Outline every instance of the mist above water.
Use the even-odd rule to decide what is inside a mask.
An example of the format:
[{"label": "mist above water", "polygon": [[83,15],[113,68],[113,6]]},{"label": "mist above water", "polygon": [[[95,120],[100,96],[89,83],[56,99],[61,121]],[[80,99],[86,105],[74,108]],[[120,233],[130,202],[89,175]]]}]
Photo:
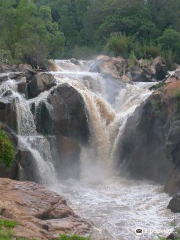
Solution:
[{"label": "mist above water", "polygon": [[[58,60],[55,67],[56,71],[51,73],[56,77],[57,85],[68,83],[80,93],[84,101],[86,107],[89,127],[91,134],[91,138],[87,146],[81,146],[80,161],[81,168],[80,179],[57,180],[59,177],[56,168],[56,162],[60,160],[58,155],[55,163],[52,154],[52,150],[47,138],[37,133],[36,124],[42,103],[45,104],[50,114],[52,114],[52,110],[47,101],[47,97],[53,89],[42,93],[37,97],[31,100],[27,100],[17,92],[17,81],[10,81],[6,82],[0,86],[0,98],[12,102],[17,111],[17,118],[18,124],[17,135],[19,142],[19,147],[30,153],[30,167],[21,173],[21,180],[25,180],[29,172],[30,178],[63,195],[67,200],[76,213],[92,222],[94,226],[91,239],[96,240],[102,239],[111,240],[153,240],[157,235],[150,232],[154,230],[171,230],[171,223],[174,217],[172,213],[166,209],[169,199],[168,195],[163,192],[163,187],[147,182],[140,182],[122,178],[120,170],[117,166],[118,161],[117,150],[122,138],[127,119],[132,115],[134,111],[152,92],[148,90],[149,85],[145,83],[141,83],[134,85],[122,85],[119,80],[103,78],[99,73],[91,73],[87,71],[92,63],[91,61],[80,61],[78,65],[68,60]],[[138,226],[148,230],[149,232],[140,237],[135,234],[135,230]],[[76,175],[77,168],[72,168],[69,166],[70,177]],[[32,105],[34,106],[35,116],[31,112]]]},{"label": "mist above water", "polygon": [[[68,61],[57,61],[57,72],[53,73],[59,83],[67,82],[75,88],[80,93],[84,100],[87,109],[91,134],[91,140],[88,146],[81,146],[81,176],[80,180],[69,179],[65,181],[60,181],[56,186],[50,186],[50,189],[58,192],[66,198],[73,209],[81,216],[93,222],[94,226],[92,236],[93,240],[103,239],[106,240],[151,240],[156,239],[157,235],[152,232],[159,230],[164,236],[163,231],[167,231],[165,235],[172,231],[171,226],[174,216],[170,211],[166,209],[169,201],[168,195],[163,192],[163,187],[157,185],[146,181],[142,182],[120,177],[120,169],[116,168],[118,160],[117,151],[120,142],[123,137],[123,132],[127,120],[133,113],[137,106],[138,106],[151,95],[151,91],[148,90],[151,84],[141,83],[134,85],[127,85],[123,87],[118,80],[110,79],[104,79],[99,73],[91,73],[87,71],[87,66],[90,66],[91,62],[86,63],[81,61],[80,67],[74,66]],[[139,227],[144,229],[148,232],[141,236],[135,235],[135,229]]]}]

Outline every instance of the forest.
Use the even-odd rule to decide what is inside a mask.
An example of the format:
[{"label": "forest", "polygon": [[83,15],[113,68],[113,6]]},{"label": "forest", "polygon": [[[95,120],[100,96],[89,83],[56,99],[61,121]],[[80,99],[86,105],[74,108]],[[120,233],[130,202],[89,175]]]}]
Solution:
[{"label": "forest", "polygon": [[37,66],[41,65],[42,60],[49,58],[66,58],[89,59],[100,53],[106,53],[112,56],[119,55],[126,58],[135,59],[152,59],[160,54],[171,68],[174,62],[180,63],[180,0],[87,0],[0,0],[0,62],[12,63],[27,62]]}]

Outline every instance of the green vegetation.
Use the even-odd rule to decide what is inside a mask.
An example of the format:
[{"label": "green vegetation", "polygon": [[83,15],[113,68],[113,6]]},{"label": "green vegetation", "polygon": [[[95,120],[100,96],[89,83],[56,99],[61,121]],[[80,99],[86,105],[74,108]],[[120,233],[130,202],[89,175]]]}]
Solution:
[{"label": "green vegetation", "polygon": [[180,0],[146,0],[80,0],[14,0],[0,0],[0,62],[16,63],[22,61],[28,62],[36,66],[41,66],[44,59],[49,58],[73,57],[82,58],[88,58],[101,52],[106,51],[112,55],[121,55],[128,58],[133,55],[137,59],[151,59],[159,55],[163,56],[171,68],[173,62],[180,63],[180,29],[179,25],[180,17]]},{"label": "green vegetation", "polygon": [[162,91],[166,85],[165,82],[161,82],[151,87],[150,90],[157,90]]},{"label": "green vegetation", "polygon": [[60,236],[59,240],[90,240],[90,237],[84,237],[76,235],[69,236],[64,234],[60,235]]},{"label": "green vegetation", "polygon": [[156,99],[158,100],[152,100],[151,103],[154,109],[154,113],[158,115],[161,113],[162,107],[161,99]]},{"label": "green vegetation", "polygon": [[0,162],[4,163],[4,164],[10,168],[11,167],[12,167],[15,156],[15,151],[13,146],[9,138],[6,133],[1,130],[0,131]]},{"label": "green vegetation", "polygon": [[11,240],[13,236],[12,229],[16,227],[17,225],[17,223],[13,221],[4,220],[0,219],[0,240]]}]

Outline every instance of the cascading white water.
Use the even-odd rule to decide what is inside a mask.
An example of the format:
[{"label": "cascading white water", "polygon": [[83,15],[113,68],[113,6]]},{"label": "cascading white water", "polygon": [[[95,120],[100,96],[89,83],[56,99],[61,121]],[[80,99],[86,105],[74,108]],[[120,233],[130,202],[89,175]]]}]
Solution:
[{"label": "cascading white water", "polygon": [[33,115],[30,109],[30,104],[22,95],[17,92],[17,86],[18,82],[14,80],[10,80],[3,83],[0,87],[0,98],[7,97],[9,102],[14,102],[16,110],[17,116],[17,135],[20,149],[28,150],[33,156],[32,162],[34,159],[37,170],[38,179],[39,183],[46,184],[51,184],[56,182],[56,174],[50,152],[50,147],[48,142],[46,138],[37,134],[36,127]]},{"label": "cascading white water", "polygon": [[[17,93],[17,81],[7,81],[0,86],[0,98],[8,97],[14,102],[18,115],[18,131],[19,145],[29,151],[36,164],[36,170],[39,177],[38,181],[44,184],[48,187],[64,196],[75,211],[81,216],[88,219],[94,223],[94,229],[92,235],[93,240],[155,240],[156,232],[154,235],[153,230],[158,230],[161,232],[171,230],[170,224],[174,217],[172,213],[166,208],[170,198],[164,193],[162,187],[146,181],[142,182],[125,179],[117,176],[116,161],[116,157],[117,149],[123,135],[123,131],[128,118],[134,111],[151,93],[148,89],[147,84],[127,85],[123,87],[118,80],[108,79],[104,79],[100,74],[87,72],[92,61],[84,61],[74,62],[74,60],[57,60],[56,72],[52,72],[57,79],[57,83],[61,84],[67,82],[77,90],[81,95],[87,108],[91,138],[89,145],[81,147],[81,176],[80,180],[71,179],[59,182],[56,181],[56,174],[51,156],[51,152],[49,144],[46,138],[37,134],[35,121],[38,119],[38,115],[42,104],[45,104],[50,114],[52,110],[47,100],[47,97],[51,90],[42,93],[36,98],[27,101],[21,95]],[[135,234],[135,230],[138,226],[148,230],[140,237]],[[31,106],[33,106],[35,113],[35,119],[31,112]],[[179,214],[175,216],[179,219]]]},{"label": "cascading white water", "polygon": [[[80,93],[84,100],[89,116],[89,125],[92,138],[88,147],[82,147],[81,152],[82,175],[80,180],[69,179],[52,186],[49,188],[65,196],[69,203],[78,214],[94,222],[94,230],[92,236],[92,240],[136,240],[140,239],[145,240],[155,240],[157,235],[167,235],[172,231],[171,226],[173,215],[170,211],[166,209],[169,199],[168,195],[164,193],[162,187],[146,181],[142,182],[115,177],[116,171],[114,168],[116,161],[116,150],[121,139],[126,122],[128,118],[134,111],[151,93],[144,83],[135,86],[127,84],[125,88],[118,87],[118,82],[111,84],[111,80],[103,79],[99,74],[87,72],[86,66],[90,65],[89,61],[83,69],[78,67],[68,60],[56,61],[58,65],[57,72],[53,73],[59,84],[67,82],[75,88]],[[135,229],[139,227],[143,228],[145,232],[140,236],[135,235]],[[107,101],[107,98],[111,102],[111,106]],[[159,230],[159,234],[153,232]],[[118,88],[119,95],[116,89],[111,88]],[[96,80],[96,84],[91,84]]]}]

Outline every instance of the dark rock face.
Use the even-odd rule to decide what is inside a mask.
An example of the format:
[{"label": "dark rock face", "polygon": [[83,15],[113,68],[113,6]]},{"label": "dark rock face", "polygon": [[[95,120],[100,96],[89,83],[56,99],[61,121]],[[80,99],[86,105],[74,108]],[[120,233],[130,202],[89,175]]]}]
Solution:
[{"label": "dark rock face", "polygon": [[46,73],[37,73],[32,79],[28,85],[28,92],[29,98],[33,98],[38,96],[41,92],[48,90],[52,87],[56,85],[54,77],[50,74]]},{"label": "dark rock face", "polygon": [[179,158],[180,154],[179,149],[180,141],[179,139],[180,127],[179,96],[175,94],[175,91],[180,90],[180,81],[175,79],[170,79],[166,84],[151,95],[146,102],[141,105],[135,112],[133,116],[128,119],[123,135],[123,138],[120,143],[119,152],[119,164],[123,164],[133,178],[140,179],[147,179],[162,183],[167,183],[165,188],[168,193],[176,192],[179,187],[180,190],[180,171],[179,166],[180,162]]},{"label": "dark rock face", "polygon": [[166,64],[161,57],[159,57],[155,58],[152,62],[152,64],[151,68],[154,68],[155,76],[155,78],[159,81],[165,79],[165,78],[167,74],[168,69]]},{"label": "dark rock face", "polygon": [[5,164],[1,163],[0,164],[0,178],[4,178],[17,179],[19,169],[18,166],[17,162],[14,162],[13,166],[10,168],[8,168]]},{"label": "dark rock face", "polygon": [[168,206],[168,210],[169,209],[174,213],[180,213],[180,194],[178,194],[174,196],[171,200]]},{"label": "dark rock face", "polygon": [[6,96],[0,100],[0,121],[7,125],[10,128],[16,132],[17,132],[17,126],[18,128],[17,119],[17,111],[15,101],[14,99],[10,99],[11,94],[7,93],[7,96]]},{"label": "dark rock face", "polygon": [[80,94],[72,87],[68,84],[62,84],[49,93],[48,99],[48,103],[42,103],[42,107],[41,105],[38,116],[38,121],[37,127],[39,132],[46,135],[50,134],[57,135],[63,135],[72,138],[76,138],[83,141],[87,141],[89,134],[87,115],[86,108],[83,100]]}]

